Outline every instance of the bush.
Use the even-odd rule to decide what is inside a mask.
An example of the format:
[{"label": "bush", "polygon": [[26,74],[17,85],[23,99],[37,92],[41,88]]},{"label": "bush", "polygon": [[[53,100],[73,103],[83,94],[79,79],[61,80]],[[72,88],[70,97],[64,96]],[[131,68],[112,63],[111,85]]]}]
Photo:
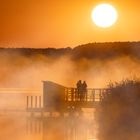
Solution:
[{"label": "bush", "polygon": [[126,80],[119,83],[111,84],[109,85],[109,89],[110,90],[106,91],[105,95],[96,112],[97,116],[97,121],[99,125],[99,140],[140,140],[140,81],[130,80]]}]

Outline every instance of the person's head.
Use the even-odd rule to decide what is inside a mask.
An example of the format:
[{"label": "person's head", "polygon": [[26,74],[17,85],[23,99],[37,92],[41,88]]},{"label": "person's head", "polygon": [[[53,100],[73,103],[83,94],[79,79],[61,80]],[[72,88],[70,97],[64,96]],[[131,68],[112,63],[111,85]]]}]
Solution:
[{"label": "person's head", "polygon": [[77,84],[81,84],[82,83],[81,80],[78,80]]}]

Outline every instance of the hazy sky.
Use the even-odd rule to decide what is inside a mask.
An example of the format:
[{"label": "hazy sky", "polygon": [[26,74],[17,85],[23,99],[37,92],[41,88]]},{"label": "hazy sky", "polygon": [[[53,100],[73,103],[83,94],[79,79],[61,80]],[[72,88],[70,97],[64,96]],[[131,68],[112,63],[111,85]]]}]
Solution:
[{"label": "hazy sky", "polygon": [[[92,42],[97,42],[120,41],[135,41],[140,40],[140,0],[108,0],[104,1],[98,0],[0,0],[0,44],[6,43],[10,43],[25,44],[31,47],[69,47],[67,46],[73,47],[82,44]],[[91,16],[91,12],[94,7],[98,4],[103,2],[104,3],[111,3],[118,10],[119,18],[116,24],[111,27],[107,29],[103,29],[96,26],[92,21]]]}]

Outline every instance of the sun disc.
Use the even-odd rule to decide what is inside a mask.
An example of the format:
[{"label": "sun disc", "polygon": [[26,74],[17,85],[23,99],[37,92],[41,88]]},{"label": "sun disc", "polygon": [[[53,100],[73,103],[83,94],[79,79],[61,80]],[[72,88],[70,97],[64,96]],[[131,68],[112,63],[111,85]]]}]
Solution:
[{"label": "sun disc", "polygon": [[95,24],[100,27],[106,28],[111,26],[117,21],[118,15],[116,10],[112,5],[108,4],[101,4],[97,6],[93,9],[92,14],[92,19]]}]

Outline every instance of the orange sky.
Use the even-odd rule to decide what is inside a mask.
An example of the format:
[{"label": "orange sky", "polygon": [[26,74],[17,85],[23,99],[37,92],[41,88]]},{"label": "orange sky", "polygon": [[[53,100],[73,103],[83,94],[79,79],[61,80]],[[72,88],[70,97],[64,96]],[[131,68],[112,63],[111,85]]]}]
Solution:
[{"label": "orange sky", "polygon": [[[104,1],[98,0],[0,0],[0,44],[6,43],[10,43],[25,44],[25,46],[34,47],[69,47],[67,46],[73,47],[82,44],[92,42],[97,42],[120,41],[136,41],[140,40],[140,0],[108,0]],[[94,7],[98,4],[103,2],[110,3],[117,9],[119,14],[119,18],[116,24],[111,27],[112,28],[104,29],[100,28],[93,24],[91,17],[91,12]]]}]

